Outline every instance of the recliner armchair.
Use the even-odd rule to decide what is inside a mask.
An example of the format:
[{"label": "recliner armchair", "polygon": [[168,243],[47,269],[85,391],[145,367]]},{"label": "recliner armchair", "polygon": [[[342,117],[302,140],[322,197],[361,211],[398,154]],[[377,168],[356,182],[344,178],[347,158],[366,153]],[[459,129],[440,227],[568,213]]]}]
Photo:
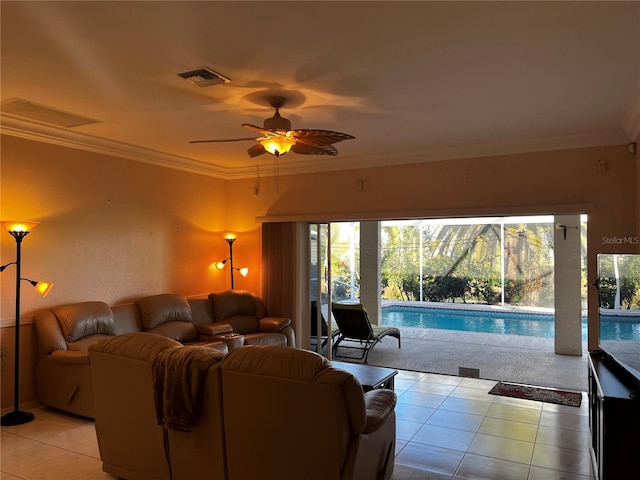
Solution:
[{"label": "recliner armchair", "polygon": [[39,351],[39,360],[36,372],[36,377],[39,399],[44,404],[76,414],[89,417],[93,417],[93,393],[91,381],[91,368],[88,347],[95,342],[114,337],[117,333],[113,312],[107,303],[92,301],[54,307],[37,313],[34,320],[36,326]]},{"label": "recliner armchair", "polygon": [[358,380],[348,372],[333,368],[327,359],[313,352],[276,346],[245,346],[229,353],[221,363],[223,409],[228,473],[229,480],[276,479],[333,480],[386,480],[391,477],[394,464],[396,429],[395,413],[396,395],[392,390],[378,389],[364,393]]},{"label": "recliner armchair", "polygon": [[[198,327],[192,322],[193,317],[191,307],[187,299],[183,296],[175,294],[160,294],[140,298],[135,302],[140,311],[143,332],[160,334],[166,336],[186,345],[208,345],[227,354],[228,348],[224,342],[201,338]],[[230,331],[230,326],[226,325],[221,331]]]},{"label": "recliner armchair", "polygon": [[291,325],[291,319],[282,317],[272,317],[267,314],[266,308],[262,299],[247,291],[237,290],[230,290],[222,292],[209,294],[209,298],[212,303],[214,322],[231,325],[235,333],[244,335],[245,344],[252,345],[274,345],[295,347],[295,333]]},{"label": "recliner armchair", "polygon": [[[119,336],[91,346],[90,350],[95,396],[95,426],[104,471],[129,480],[223,480],[227,478],[222,416],[220,373],[219,366],[223,353],[201,346],[186,346],[165,336],[137,332]],[[196,424],[188,432],[166,428],[159,424],[154,381],[154,364],[161,355],[199,350],[212,359],[203,374],[202,384],[197,394],[201,396],[201,406]]]}]

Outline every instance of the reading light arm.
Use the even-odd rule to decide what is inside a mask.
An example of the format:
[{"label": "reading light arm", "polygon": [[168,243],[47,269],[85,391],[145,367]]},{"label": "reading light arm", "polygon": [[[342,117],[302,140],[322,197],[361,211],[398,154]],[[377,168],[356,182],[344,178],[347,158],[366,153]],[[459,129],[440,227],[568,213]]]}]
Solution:
[{"label": "reading light arm", "polygon": [[229,257],[225,259],[220,261],[215,264],[216,268],[220,269],[220,270],[224,268],[228,260],[229,262],[230,258]]},{"label": "reading light arm", "polygon": [[[20,277],[19,280],[28,282],[29,283],[40,292],[43,297],[47,295],[51,289],[53,285],[52,283],[42,282],[34,280],[29,279],[24,277]],[[16,261],[0,266],[0,273],[4,272],[7,267],[11,265],[17,265]]]},{"label": "reading light arm", "polygon": [[26,278],[22,278],[20,279],[29,283],[45,298],[53,286],[53,283],[42,282],[33,280]]},{"label": "reading light arm", "polygon": [[0,273],[4,271],[7,267],[11,265],[16,264],[15,260],[14,262],[11,262],[4,265],[0,266]]}]

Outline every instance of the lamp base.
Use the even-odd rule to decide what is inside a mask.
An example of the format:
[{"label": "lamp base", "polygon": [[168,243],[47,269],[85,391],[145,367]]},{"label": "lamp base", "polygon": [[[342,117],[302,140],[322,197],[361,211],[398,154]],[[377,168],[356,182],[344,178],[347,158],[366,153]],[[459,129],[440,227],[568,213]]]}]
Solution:
[{"label": "lamp base", "polygon": [[16,410],[2,416],[0,424],[3,426],[11,426],[24,424],[29,422],[34,419],[34,414],[31,412]]}]

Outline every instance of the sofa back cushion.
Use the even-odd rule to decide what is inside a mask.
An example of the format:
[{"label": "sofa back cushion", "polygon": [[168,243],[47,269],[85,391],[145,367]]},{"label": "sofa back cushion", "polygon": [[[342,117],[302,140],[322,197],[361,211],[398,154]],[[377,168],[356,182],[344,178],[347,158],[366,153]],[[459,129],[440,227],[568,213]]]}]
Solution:
[{"label": "sofa back cushion", "polygon": [[51,309],[59,323],[62,332],[67,343],[73,343],[85,337],[92,335],[115,335],[115,328],[113,312],[107,304],[103,302],[91,301],[54,307]]},{"label": "sofa back cushion", "polygon": [[142,324],[140,316],[140,308],[134,303],[126,303],[128,304],[112,305],[111,307],[114,316],[115,324],[115,331],[116,335],[120,335],[128,333],[142,331]]},{"label": "sofa back cushion", "polygon": [[168,321],[177,321],[190,322],[192,315],[190,307],[185,297],[175,294],[162,294],[145,297],[137,300],[136,303],[140,309],[142,325],[145,330],[154,328]]},{"label": "sofa back cushion", "polygon": [[205,296],[191,297],[187,299],[192,312],[192,322],[194,325],[207,324],[214,322],[213,310],[211,301],[206,294]]},{"label": "sofa back cushion", "polygon": [[193,342],[198,340],[199,336],[194,325],[191,323],[192,315],[191,309],[185,297],[175,294],[162,294],[145,297],[137,300],[136,303],[140,310],[141,322],[144,331],[152,331],[169,337],[183,343]]},{"label": "sofa back cushion", "polygon": [[258,332],[259,326],[254,297],[250,292],[237,290],[223,291],[225,292],[211,293],[209,297],[212,303],[215,322],[221,322],[230,324],[233,328],[235,332],[242,334]]},{"label": "sofa back cushion", "polygon": [[[302,478],[301,476],[287,475],[282,472],[306,472],[305,478],[312,479],[341,478],[352,441],[356,440],[366,427],[366,411],[362,387],[356,378],[347,372],[333,368],[324,357],[309,351],[287,347],[250,345],[231,351],[221,364],[225,435],[227,443],[227,459],[229,471],[234,471],[238,478]],[[309,469],[317,457],[318,452],[322,452],[322,470]],[[284,468],[280,456],[283,444],[287,445],[287,462]],[[252,452],[251,462],[246,461],[246,452]]]}]

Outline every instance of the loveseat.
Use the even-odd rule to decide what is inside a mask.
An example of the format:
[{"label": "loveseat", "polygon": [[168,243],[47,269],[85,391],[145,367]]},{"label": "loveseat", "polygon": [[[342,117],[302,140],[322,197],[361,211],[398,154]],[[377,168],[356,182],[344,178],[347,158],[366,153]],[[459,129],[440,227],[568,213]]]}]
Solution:
[{"label": "loveseat", "polygon": [[37,336],[39,355],[36,376],[39,399],[43,404],[82,416],[93,417],[93,398],[89,346],[97,342],[127,333],[138,332],[161,335],[187,345],[204,345],[225,353],[244,344],[262,344],[295,346],[295,336],[290,319],[268,316],[262,300],[248,291],[232,291],[190,298],[175,294],[163,294],[143,297],[130,304],[111,306],[99,301],[84,302],[54,307],[38,312],[34,318]]},{"label": "loveseat", "polygon": [[[226,355],[200,346],[184,346],[168,338],[132,333],[89,346],[96,394],[96,432],[104,471],[129,480],[196,480],[200,479],[251,480],[301,479],[310,480],[388,480],[393,472],[396,430],[395,412],[396,396],[393,391],[379,389],[364,393],[357,379],[349,373],[332,367],[329,361],[314,352],[271,345],[249,345],[235,349]],[[199,408],[194,416],[194,406],[199,398]]]}]

